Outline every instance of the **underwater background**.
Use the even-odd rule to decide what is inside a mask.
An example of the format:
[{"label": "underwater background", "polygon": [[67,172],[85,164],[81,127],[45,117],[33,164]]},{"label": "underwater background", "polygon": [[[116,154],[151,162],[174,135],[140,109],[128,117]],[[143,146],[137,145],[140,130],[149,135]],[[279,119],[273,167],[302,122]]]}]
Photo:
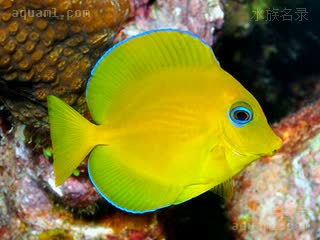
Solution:
[{"label": "underwater background", "polygon": [[[320,2],[309,0],[293,0],[289,1],[259,0],[244,1],[234,0],[173,0],[97,1],[92,4],[75,1],[4,1],[0,2],[0,133],[0,239],[216,239],[319,239],[320,173],[320,71],[318,58],[320,47]],[[236,190],[234,198],[226,201],[210,192],[179,205],[142,215],[133,215],[119,211],[104,201],[97,193],[87,178],[86,163],[82,163],[78,170],[63,186],[56,188],[53,181],[52,158],[47,121],[46,97],[51,94],[59,96],[85,116],[88,112],[84,98],[86,83],[93,66],[102,54],[116,42],[146,30],[164,27],[187,29],[195,33],[211,44],[221,66],[239,81],[257,98],[273,128],[283,140],[284,146],[275,156],[264,158],[252,164],[236,178]]]}]

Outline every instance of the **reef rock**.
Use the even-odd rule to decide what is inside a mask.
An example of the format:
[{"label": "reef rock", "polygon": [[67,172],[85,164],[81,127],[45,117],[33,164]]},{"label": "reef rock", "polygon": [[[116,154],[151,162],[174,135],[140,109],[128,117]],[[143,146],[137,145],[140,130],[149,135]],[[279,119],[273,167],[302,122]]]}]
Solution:
[{"label": "reef rock", "polygon": [[134,20],[125,26],[118,36],[119,39],[134,35],[138,33],[152,29],[163,28],[172,28],[188,30],[198,35],[210,44],[214,43],[214,32],[221,29],[224,21],[224,14],[220,0],[158,0],[154,1],[142,0],[134,0],[132,4],[133,15],[135,16]]},{"label": "reef rock", "polygon": [[[213,31],[222,27],[224,14],[219,0],[190,0],[160,0],[156,1],[140,0],[106,0],[90,1],[70,0],[56,1],[46,0],[40,1],[34,0],[26,2],[21,0],[2,0],[0,6],[0,99],[11,112],[15,118],[30,126],[47,128],[46,97],[51,94],[58,96],[82,114],[87,112],[84,95],[86,84],[93,66],[102,54],[115,42],[143,31],[158,28],[176,28],[189,30],[197,34],[209,43],[213,42]],[[129,17],[130,21],[125,27],[123,25]]]},{"label": "reef rock", "polygon": [[271,157],[265,157],[253,163],[240,174],[237,178],[237,192],[231,201],[227,204],[233,229],[237,235],[237,239],[280,239],[284,240],[297,239],[318,239],[319,237],[320,195],[320,100],[285,118],[278,124],[274,125],[274,129],[283,140],[283,146],[277,154]]},{"label": "reef rock", "polygon": [[[156,213],[137,215],[129,214],[104,205],[100,207],[96,205],[100,197],[88,180],[71,178],[62,186],[58,188],[54,187],[52,177],[52,167],[43,155],[35,154],[32,148],[26,144],[23,131],[24,125],[10,127],[4,116],[4,111],[0,111],[0,226],[0,240],[23,239],[118,239],[162,239],[164,235],[163,227],[159,223]],[[83,212],[75,212],[75,208],[81,207]],[[90,216],[95,213],[94,217]]]},{"label": "reef rock", "polygon": [[129,0],[121,0],[117,1],[105,0],[93,1],[67,0],[57,1],[45,0],[41,1],[3,0],[0,5],[0,99],[16,118],[29,125],[40,126],[47,122],[46,98],[49,94],[53,94],[63,99],[82,113],[86,110],[84,96],[84,89],[92,67],[105,50],[111,45],[113,38],[120,25],[128,18],[130,11]]}]

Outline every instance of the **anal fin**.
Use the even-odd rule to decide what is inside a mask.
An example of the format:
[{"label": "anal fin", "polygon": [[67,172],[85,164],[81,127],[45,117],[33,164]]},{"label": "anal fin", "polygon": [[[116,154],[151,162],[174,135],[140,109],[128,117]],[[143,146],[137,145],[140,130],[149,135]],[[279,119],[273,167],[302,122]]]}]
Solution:
[{"label": "anal fin", "polygon": [[123,210],[134,213],[142,213],[151,211],[171,205],[180,193],[182,191],[182,187],[174,186],[167,183],[165,181],[161,182],[155,178],[149,176],[145,176],[140,173],[139,169],[135,169],[133,164],[130,159],[126,159],[126,163],[132,163],[132,167],[125,166],[125,164],[116,156],[112,153],[112,146],[101,146],[94,147],[94,149],[90,155],[88,166],[89,175],[92,182],[102,196],[113,205]]}]

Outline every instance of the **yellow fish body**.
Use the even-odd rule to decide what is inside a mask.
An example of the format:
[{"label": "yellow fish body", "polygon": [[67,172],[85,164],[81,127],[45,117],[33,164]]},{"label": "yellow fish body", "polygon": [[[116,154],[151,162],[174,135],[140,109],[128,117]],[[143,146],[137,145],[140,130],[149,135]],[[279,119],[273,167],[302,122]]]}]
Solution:
[{"label": "yellow fish body", "polygon": [[263,112],[255,98],[238,82],[220,67],[210,47],[197,36],[185,31],[167,29],[150,31],[133,37],[118,44],[104,54],[92,71],[92,75],[88,83],[86,92],[87,102],[92,118],[97,125],[90,122],[61,100],[53,96],[48,97],[49,120],[53,147],[55,182],[57,186],[62,184],[72,173],[89,153],[88,171],[91,181],[102,196],[120,209],[135,213],[143,213],[186,201],[226,181],[260,156],[270,154],[281,147],[281,140],[273,132],[268,124]]}]

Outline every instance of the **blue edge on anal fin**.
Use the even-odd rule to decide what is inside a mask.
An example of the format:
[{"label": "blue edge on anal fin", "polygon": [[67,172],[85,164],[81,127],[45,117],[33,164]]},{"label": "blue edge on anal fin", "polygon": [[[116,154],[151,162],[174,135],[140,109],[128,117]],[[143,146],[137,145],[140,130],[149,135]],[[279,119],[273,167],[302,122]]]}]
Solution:
[{"label": "blue edge on anal fin", "polygon": [[142,211],[135,211],[128,209],[122,207],[118,205],[112,201],[101,192],[98,187],[93,180],[90,173],[90,162],[89,160],[87,168],[88,172],[89,178],[93,185],[101,196],[108,202],[115,207],[124,211],[135,214],[141,214],[151,212],[153,212],[159,209],[161,209],[169,206],[171,205],[166,205],[159,208],[154,209],[150,210]]},{"label": "blue edge on anal fin", "polygon": [[[93,74],[95,70],[99,65],[102,60],[111,52],[116,48],[121,45],[135,38],[150,34],[150,33],[159,32],[179,32],[185,34],[187,34],[199,40],[209,48],[216,61],[218,62],[218,61],[210,45],[202,39],[197,35],[189,31],[177,29],[167,28],[163,28],[161,29],[155,29],[144,32],[133,36],[121,41],[114,45],[103,54],[96,63],[91,71],[89,80],[87,81],[86,90],[86,99],[87,97],[87,92],[88,86],[90,83],[91,77]],[[97,190],[98,192],[104,199],[117,208],[130,213],[139,214],[156,211],[156,210],[170,206],[171,205],[166,205],[162,207],[150,210],[142,211],[135,211],[127,209],[117,205],[117,204],[113,202],[109,199],[100,191],[98,187],[93,180],[90,174],[90,170],[89,163],[88,164],[88,174],[91,181],[94,186]]]}]

